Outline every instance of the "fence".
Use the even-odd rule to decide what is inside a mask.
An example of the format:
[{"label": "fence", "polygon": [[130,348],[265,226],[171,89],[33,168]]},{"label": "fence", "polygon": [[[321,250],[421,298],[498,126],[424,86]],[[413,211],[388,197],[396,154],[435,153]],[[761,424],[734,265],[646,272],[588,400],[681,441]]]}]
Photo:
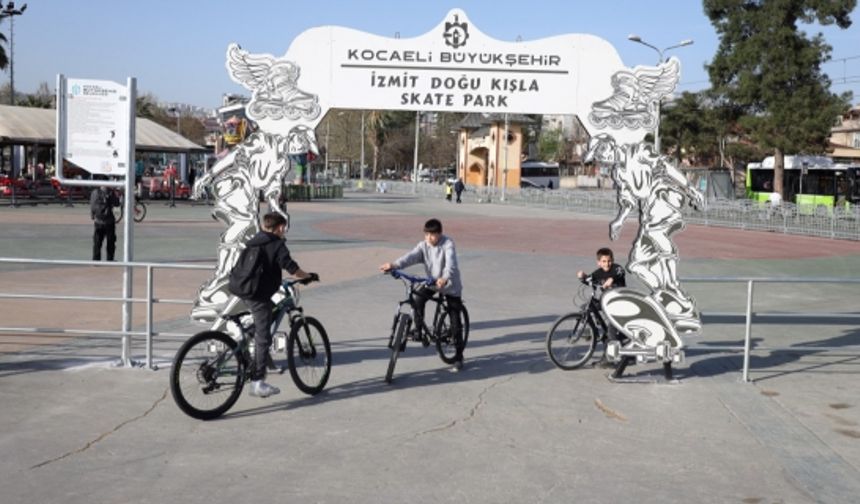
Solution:
[{"label": "fence", "polygon": [[[192,299],[180,299],[158,298],[154,296],[154,272],[158,269],[189,270],[213,270],[212,266],[158,263],[126,262],[105,262],[66,260],[51,260],[16,258],[0,258],[0,264],[28,264],[60,266],[115,268],[125,268],[146,269],[146,291],[144,297],[86,296],[88,295],[71,296],[44,294],[20,294],[0,292],[0,299],[19,299],[54,300],[84,302],[108,302],[145,304],[145,327],[143,331],[125,331],[121,329],[116,331],[79,329],[41,329],[34,327],[0,327],[0,333],[26,333],[94,335],[123,335],[123,355],[127,355],[126,338],[133,336],[144,336],[146,343],[146,367],[153,368],[152,359],[153,338],[157,336],[174,337],[187,337],[191,334],[163,332],[155,332],[153,322],[153,307],[155,303],[168,304],[179,304],[192,305]],[[120,284],[116,290],[123,291]]]},{"label": "fence", "polygon": [[[856,205],[829,209],[822,207],[815,209],[786,203],[773,207],[766,203],[742,199],[734,200],[716,200],[706,201],[706,207],[700,211],[687,206],[683,211],[686,223],[751,230],[768,231],[796,235],[814,236],[837,239],[860,240],[860,208]],[[574,190],[506,189],[503,201],[501,190],[491,187],[467,188],[464,198],[467,202],[501,204],[550,209],[600,215],[613,215],[617,212],[616,193],[610,190]],[[415,194],[430,198],[444,198],[444,186],[437,184],[417,183],[417,192],[413,193],[413,184],[402,182],[386,182],[387,191],[402,194]]]},{"label": "fence", "polygon": [[[190,305],[193,301],[185,299],[165,299],[155,297],[154,273],[155,269],[184,269],[211,270],[211,266],[156,263],[103,263],[87,261],[74,261],[9,258],[0,258],[0,264],[25,264],[120,268],[129,267],[146,269],[146,292],[144,297],[66,296],[46,294],[19,294],[0,292],[0,299],[31,299],[77,301],[81,302],[98,301],[144,303],[146,307],[146,321],[144,331],[114,331],[75,329],[48,330],[31,327],[0,327],[0,333],[57,333],[94,335],[99,334],[130,336],[144,336],[146,340],[146,367],[153,368],[152,355],[153,339],[157,337],[187,337],[192,334],[161,332],[155,332],[153,325],[153,305],[160,303]],[[750,354],[754,351],[786,350],[802,352],[817,352],[835,350],[860,353],[860,345],[853,347],[804,346],[766,347],[752,345],[753,324],[756,320],[779,317],[784,318],[804,317],[824,320],[837,317],[860,320],[860,314],[854,313],[801,312],[779,313],[754,312],[754,285],[763,283],[800,284],[822,283],[839,284],[860,284],[860,278],[850,279],[822,278],[748,278],[692,277],[681,279],[686,283],[745,283],[747,287],[746,309],[744,313],[703,312],[704,317],[714,316],[743,317],[745,322],[744,345],[731,346],[693,345],[687,349],[706,351],[743,351],[743,382],[749,382]],[[859,295],[852,299],[860,299]]]}]

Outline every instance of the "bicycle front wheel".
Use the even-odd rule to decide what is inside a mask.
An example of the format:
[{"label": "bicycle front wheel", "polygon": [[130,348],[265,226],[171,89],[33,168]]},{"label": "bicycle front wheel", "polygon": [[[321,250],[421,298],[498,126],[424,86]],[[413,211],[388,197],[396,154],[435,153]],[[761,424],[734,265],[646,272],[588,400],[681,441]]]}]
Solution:
[{"label": "bicycle front wheel", "polygon": [[394,328],[394,336],[392,341],[391,354],[385,378],[385,383],[391,383],[395,367],[401,348],[405,343],[405,339],[407,335],[410,319],[408,315],[402,313],[397,315],[397,319]]},{"label": "bicycle front wheel", "polygon": [[319,321],[311,317],[305,317],[296,321],[291,329],[286,348],[289,372],[294,382],[301,391],[309,395],[316,395],[323,390],[329,378],[331,367],[331,350],[327,333]]},{"label": "bicycle front wheel", "polygon": [[134,207],[134,221],[139,223],[143,221],[146,215],[147,210],[146,206],[142,203],[136,200]]},{"label": "bicycle front wheel", "polygon": [[546,348],[548,356],[555,365],[564,370],[572,370],[580,367],[590,359],[594,352],[597,341],[596,328],[579,312],[564,315],[557,319],[547,334],[546,339]]},{"label": "bicycle front wheel", "polygon": [[231,408],[238,399],[244,384],[246,364],[239,354],[237,342],[224,333],[215,331],[205,331],[192,337],[182,345],[176,355],[170,375],[170,390],[176,404],[186,414],[196,419],[207,420],[219,417]]}]

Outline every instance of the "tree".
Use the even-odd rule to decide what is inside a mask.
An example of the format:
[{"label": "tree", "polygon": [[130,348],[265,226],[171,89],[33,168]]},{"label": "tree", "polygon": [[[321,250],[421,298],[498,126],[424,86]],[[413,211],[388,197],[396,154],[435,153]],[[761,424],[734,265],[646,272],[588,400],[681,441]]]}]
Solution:
[{"label": "tree", "polygon": [[7,54],[4,46],[8,41],[4,34],[0,33],[0,70],[5,70],[9,63]]},{"label": "tree", "polygon": [[772,151],[774,156],[774,190],[784,196],[783,183],[784,153],[789,152],[821,152],[825,148],[833,122],[849,106],[850,93],[837,96],[829,91],[830,79],[820,71],[821,65],[830,59],[831,48],[820,33],[811,38],[798,29],[798,23],[827,25],[834,24],[844,29],[851,25],[850,14],[856,5],[856,0],[704,0],[704,9],[720,37],[720,46],[711,64],[707,65],[712,85],[717,95],[740,107],[744,114],[738,122],[760,146]]},{"label": "tree", "polygon": [[380,158],[384,144],[392,132],[406,125],[411,121],[414,121],[414,112],[402,111],[397,112],[393,111],[376,110],[368,113],[366,120],[366,135],[373,148],[373,163],[372,176],[374,179],[378,178],[378,171]]},{"label": "tree", "polygon": [[157,98],[150,93],[147,93],[137,97],[136,104],[136,116],[143,118],[154,119],[160,115],[167,115],[157,104]]},{"label": "tree", "polygon": [[42,108],[50,109],[55,107],[55,95],[50,90],[47,82],[42,82],[35,93],[25,95],[22,100],[18,101],[17,105],[25,107]]}]

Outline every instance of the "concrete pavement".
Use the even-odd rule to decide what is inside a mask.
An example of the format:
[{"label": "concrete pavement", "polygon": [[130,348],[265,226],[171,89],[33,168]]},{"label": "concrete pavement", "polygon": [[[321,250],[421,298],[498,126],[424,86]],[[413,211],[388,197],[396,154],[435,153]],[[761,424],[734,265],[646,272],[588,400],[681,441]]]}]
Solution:
[{"label": "concrete pavement", "polygon": [[[181,414],[167,391],[167,366],[181,339],[164,337],[155,343],[156,371],[112,367],[120,349],[117,338],[0,336],[0,487],[4,503],[223,502],[234,500],[377,503],[382,502],[720,502],[761,503],[852,502],[860,492],[860,399],[856,387],[860,359],[855,352],[758,352],[753,357],[754,384],[739,383],[741,355],[692,350],[678,370],[680,385],[613,384],[597,368],[563,372],[551,366],[544,352],[544,334],[556,316],[572,309],[576,270],[594,268],[593,250],[607,243],[607,218],[492,205],[459,205],[399,196],[354,194],[342,200],[290,205],[294,225],[288,236],[291,251],[304,269],[320,272],[323,282],[302,292],[305,311],[323,321],[333,343],[333,371],[326,392],[311,398],[299,393],[286,375],[272,377],[283,393],[265,401],[244,395],[223,419],[200,423]],[[451,374],[430,348],[409,346],[399,361],[393,385],[382,381],[389,353],[385,346],[393,307],[402,294],[401,284],[377,273],[376,266],[399,255],[421,239],[420,227],[428,216],[438,216],[458,247],[472,327],[464,371]],[[860,269],[860,244],[692,226],[680,234],[681,276],[849,276]],[[0,257],[87,258],[90,226],[84,207],[0,208]],[[168,208],[155,204],[136,234],[135,259],[145,261],[212,263],[221,227],[208,217],[206,206]],[[118,292],[117,277],[93,269],[1,265],[1,291]],[[2,301],[0,318],[13,324],[46,327],[116,325],[116,305]],[[860,343],[856,319],[786,320],[755,324],[754,336],[766,345],[844,346]],[[858,286],[811,284],[757,290],[756,310],[857,312]],[[689,284],[705,315],[705,333],[690,344],[736,344],[743,338],[743,323],[732,317],[708,317],[708,312],[743,312],[744,284]],[[156,278],[160,298],[190,297],[207,275],[197,272]],[[185,307],[167,305],[156,310],[160,331],[195,332]],[[636,231],[631,221],[614,249],[622,259]],[[637,376],[660,375],[659,365],[631,367]],[[134,358],[142,358],[143,344],[135,341]]]}]

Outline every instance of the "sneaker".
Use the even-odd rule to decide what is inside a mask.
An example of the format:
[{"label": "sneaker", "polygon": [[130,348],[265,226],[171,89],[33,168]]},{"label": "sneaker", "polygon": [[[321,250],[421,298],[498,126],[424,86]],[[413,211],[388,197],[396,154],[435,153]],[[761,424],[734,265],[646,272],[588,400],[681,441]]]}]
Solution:
[{"label": "sneaker", "polygon": [[250,394],[252,396],[263,398],[278,394],[280,393],[280,389],[268,384],[261,380],[255,380],[251,381]]},{"label": "sneaker", "polygon": [[461,361],[456,361],[449,370],[451,371],[449,372],[455,373],[459,372],[463,367],[463,362]]}]

